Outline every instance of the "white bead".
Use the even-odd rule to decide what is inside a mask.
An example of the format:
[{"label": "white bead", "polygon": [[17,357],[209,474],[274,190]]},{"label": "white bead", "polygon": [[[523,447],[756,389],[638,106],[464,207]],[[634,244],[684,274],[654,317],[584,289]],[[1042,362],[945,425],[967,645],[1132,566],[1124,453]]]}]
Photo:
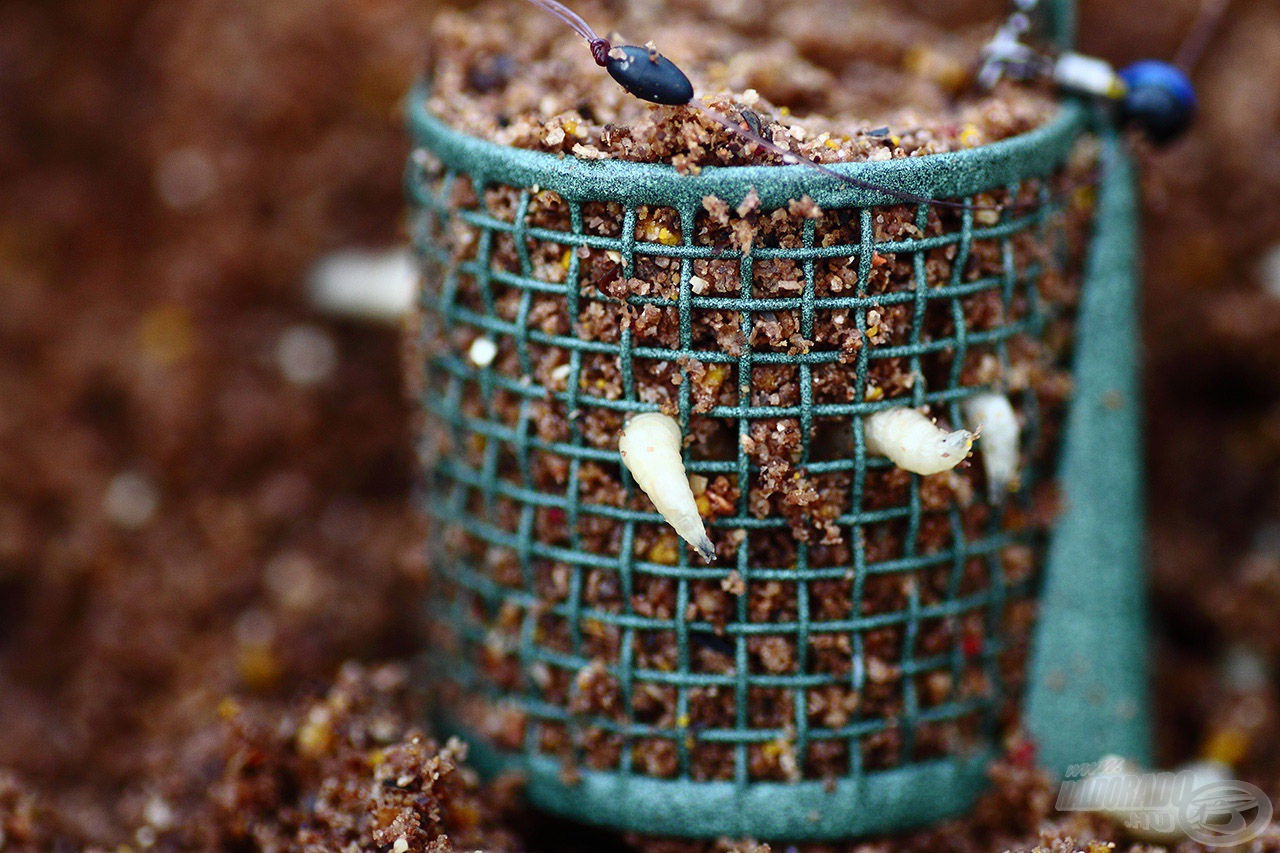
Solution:
[{"label": "white bead", "polygon": [[1111,65],[1104,60],[1072,52],[1066,52],[1059,57],[1054,67],[1054,80],[1060,86],[1069,90],[1109,98],[1122,98],[1126,87]]},{"label": "white bead", "polygon": [[476,338],[472,343],[469,349],[468,356],[472,363],[477,367],[484,368],[492,364],[499,350],[493,340],[487,337],[482,336]]}]

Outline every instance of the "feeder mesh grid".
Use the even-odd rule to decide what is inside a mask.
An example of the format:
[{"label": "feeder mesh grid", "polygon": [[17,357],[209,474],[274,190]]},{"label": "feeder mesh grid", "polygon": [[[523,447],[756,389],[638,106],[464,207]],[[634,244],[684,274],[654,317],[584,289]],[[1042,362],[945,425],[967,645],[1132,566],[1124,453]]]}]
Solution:
[{"label": "feeder mesh grid", "polygon": [[[482,460],[474,465],[463,452],[446,453],[431,461],[424,495],[429,515],[440,525],[432,542],[446,542],[448,529],[517,554],[522,583],[504,585],[459,549],[438,562],[444,586],[433,597],[436,616],[456,632],[457,647],[442,661],[443,677],[524,715],[524,752],[538,754],[542,725],[615,734],[623,740],[615,772],[635,773],[630,749],[643,739],[669,739],[678,749],[678,777],[690,779],[694,743],[728,744],[735,752],[733,782],[748,785],[748,747],[788,740],[802,759],[811,743],[834,740],[847,744],[849,778],[864,774],[863,740],[891,728],[901,734],[903,762],[912,762],[914,734],[927,724],[976,718],[989,739],[1009,695],[998,662],[1006,644],[1006,606],[1032,596],[1035,576],[1007,579],[1001,553],[1012,544],[1032,545],[1040,555],[1042,529],[1002,530],[1001,512],[993,511],[987,535],[967,538],[957,505],[950,507],[951,546],[932,553],[919,552],[916,542],[922,522],[921,478],[912,474],[905,504],[862,510],[866,472],[891,467],[886,460],[867,457],[861,417],[895,405],[927,406],[959,425],[961,400],[984,389],[960,383],[967,350],[980,344],[993,347],[1007,373],[1009,342],[1017,336],[1039,337],[1052,310],[1038,294],[1042,265],[1016,266],[1011,240],[1030,229],[1052,243],[1047,223],[1062,207],[1043,181],[1033,181],[1038,203],[1002,213],[992,224],[978,224],[973,209],[954,213],[954,227],[940,234],[899,241],[876,241],[872,207],[851,208],[861,239],[847,245],[819,245],[813,219],[804,222],[802,246],[729,251],[694,244],[699,205],[678,205],[682,237],[678,246],[636,239],[637,205],[625,206],[617,239],[586,232],[582,201],[565,198],[572,227],[567,231],[532,226],[526,220],[536,188],[523,185],[511,220],[487,211],[485,178],[468,174],[480,203],[470,209],[453,205],[459,170],[438,167],[434,156],[420,152],[410,170],[409,188],[418,210],[414,237],[425,263],[423,347],[428,356],[422,405],[449,434],[455,449],[483,443]],[[532,433],[532,402],[552,399],[574,415],[596,408],[635,414],[659,409],[638,399],[633,364],[636,358],[737,365],[739,405],[717,405],[704,416],[733,422],[741,439],[756,419],[799,418],[803,440],[798,466],[810,473],[849,472],[850,509],[835,521],[859,536],[868,526],[896,520],[905,524],[904,554],[873,563],[855,545],[851,565],[811,565],[808,544],[799,542],[794,566],[753,566],[748,543],[754,532],[787,529],[786,519],[753,515],[743,488],[734,515],[717,519],[711,527],[746,531],[733,560],[705,566],[682,543],[675,566],[640,559],[632,549],[638,526],[663,524],[657,513],[587,502],[579,492],[579,466],[588,461],[619,470],[617,449],[589,445],[576,416],[569,417],[569,441],[545,441]],[[631,295],[631,306],[673,307],[679,312],[679,349],[638,346],[624,327],[617,344],[542,331],[527,319],[535,294],[562,298],[572,319],[589,299],[579,288],[580,253],[571,250],[565,283],[538,279],[529,247],[541,243],[616,252],[628,279],[639,256],[668,258],[681,269],[678,298]],[[839,350],[765,351],[744,344],[739,355],[693,345],[693,315],[702,309],[735,312],[749,341],[755,314],[765,311],[798,310],[803,337],[810,339],[817,312],[849,308],[865,341],[868,311],[899,303],[914,305],[909,339],[902,344],[857,349],[855,403],[815,403],[810,371],[840,358]],[[612,625],[622,634],[619,658],[607,665],[629,710],[638,684],[674,687],[676,707],[672,725],[639,722],[632,715],[575,714],[565,701],[548,701],[528,673],[536,664],[577,675],[593,661],[583,650],[583,633]],[[698,672],[692,662],[693,645],[717,631],[712,624],[679,618],[689,606],[691,582],[723,579],[733,567],[747,585],[775,580],[795,587],[797,616],[791,621],[752,622],[746,594],[737,596],[737,617],[722,628],[736,661],[731,674]],[[861,661],[867,632],[889,627],[901,629],[902,714],[891,718],[857,715],[839,728],[810,725],[808,690],[839,683],[861,693],[869,676]],[[914,287],[895,292],[819,297],[815,285],[815,262],[825,258],[857,258],[859,282],[868,282],[876,257],[908,257],[914,265]],[[940,388],[915,382],[909,397],[867,401],[868,368],[877,359],[901,358],[920,377],[922,358],[952,353],[950,379]],[[905,574],[949,568],[949,590],[941,601],[922,602],[919,583],[910,585],[906,606],[893,612],[857,613],[868,577]],[[516,650],[524,689],[501,688],[480,667],[502,609],[522,614]],[[925,620],[954,620],[976,612],[986,623],[981,647],[918,657],[917,636]],[[761,364],[792,365],[799,373],[800,405],[751,404],[752,367]],[[753,298],[753,265],[763,258],[791,258],[804,272],[803,292],[792,298]],[[459,328],[515,348],[520,376],[471,363],[464,350],[437,345]],[[956,682],[977,661],[986,675],[988,690],[922,708],[916,677],[941,670]],[[710,686],[733,692],[736,723],[727,727],[693,729],[689,725],[689,691]],[[967,329],[963,299],[996,290],[1007,310],[1019,295],[1030,309],[1017,319],[982,330]],[[792,673],[754,672],[746,648],[750,636],[793,636],[796,658]],[[676,583],[674,619],[644,617],[630,607],[635,581],[646,574]],[[740,295],[694,295],[694,261],[728,257],[740,266]],[[793,727],[754,727],[748,717],[749,695],[756,688],[781,688],[794,705]],[[849,674],[809,671],[806,658],[811,636],[845,634],[853,646]],[[855,609],[846,619],[811,618],[810,583],[850,578]],[[810,460],[812,428],[818,418],[841,418],[851,432],[853,453],[846,458]],[[625,387],[619,399],[598,396],[579,386],[584,356],[616,358]],[[576,523],[585,514],[610,519],[622,527],[620,552],[614,557],[581,548]],[[671,671],[636,666],[633,652],[642,634],[674,634],[679,662]],[[593,569],[617,573],[623,605],[617,613],[583,603],[584,574]],[[568,488],[562,495],[543,490],[532,480],[530,457],[535,450],[561,457],[569,464]],[[535,378],[531,345],[561,350],[570,366],[564,390],[542,386]],[[1002,275],[963,278],[970,248],[977,240],[998,241],[1005,262]],[[740,441],[736,459],[685,461],[690,474],[730,474],[747,484],[757,470]],[[570,566],[569,596],[562,602],[547,602],[536,591],[537,566],[552,563]],[[534,524],[539,509],[562,512],[570,538],[568,547],[538,540]],[[926,282],[925,254],[949,246],[958,250],[948,283]],[[478,233],[474,258],[458,260],[445,233],[455,219]],[[1027,447],[1038,445],[1040,428],[1035,393],[1017,394]],[[569,651],[542,642],[539,619],[549,615],[563,619],[572,641]],[[985,560],[991,574],[986,588],[962,595],[964,567],[973,559]],[[941,308],[952,316],[954,335],[925,338],[924,317]],[[515,270],[493,263],[493,248],[502,234],[510,236],[520,263]],[[519,421],[507,422],[492,410],[496,390],[520,399]],[[495,288],[512,288],[521,295],[514,321],[496,311]],[[689,380],[678,389],[678,421],[687,425],[692,410]],[[518,506],[518,523],[503,525],[493,511],[498,500]],[[480,294],[480,311],[457,297],[464,284]],[[1023,497],[1047,471],[1023,470]],[[464,413],[466,399],[478,399],[487,415],[475,418]],[[915,223],[924,234],[929,207],[918,205]],[[1013,199],[1022,187],[1017,181],[1006,187]],[[637,488],[627,476],[629,498]]]}]

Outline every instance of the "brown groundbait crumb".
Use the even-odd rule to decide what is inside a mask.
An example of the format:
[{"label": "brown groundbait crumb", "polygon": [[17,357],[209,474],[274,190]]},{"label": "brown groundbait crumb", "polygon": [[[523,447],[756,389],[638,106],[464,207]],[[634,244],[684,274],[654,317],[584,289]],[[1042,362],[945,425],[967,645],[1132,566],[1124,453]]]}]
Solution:
[{"label": "brown groundbait crumb", "polygon": [[474,772],[463,765],[467,747],[455,739],[443,745],[426,737],[417,726],[418,709],[409,699],[407,670],[389,666],[370,671],[348,664],[324,699],[304,704],[285,716],[255,714],[228,701],[224,714],[228,719],[229,735],[222,778],[213,786],[208,799],[209,816],[174,832],[171,839],[210,850],[251,843],[254,849],[384,849],[444,851],[477,848],[496,851],[518,850],[514,837],[494,828],[514,789],[504,782],[482,789]]},{"label": "brown groundbait crumb", "polygon": [[[651,39],[691,77],[698,96],[723,113],[753,112],[767,138],[821,162],[885,159],[949,151],[988,143],[1036,127],[1053,111],[1048,94],[1024,87],[1003,87],[993,94],[973,94],[971,72],[995,21],[975,19],[963,27],[946,28],[902,11],[898,4],[882,2],[859,5],[857,27],[832,27],[830,21],[849,18],[848,5],[833,1],[790,0],[766,4],[734,4],[731,18],[717,0],[685,0],[665,3],[628,4],[627,11],[590,2],[575,4],[576,11],[600,27],[615,26],[614,42],[644,44]],[[514,8],[508,0],[492,0],[462,12],[442,14],[436,21],[430,109],[454,127],[508,145],[592,159],[610,158],[671,163],[681,169],[758,161],[721,126],[687,108],[654,108],[625,93],[590,57],[581,38],[553,18],[533,8]]]},{"label": "brown groundbait crumb", "polygon": [[[746,377],[737,363],[634,357],[629,370],[612,354],[581,353],[577,391],[612,401],[634,397],[674,416],[685,393],[692,409],[685,443],[694,460],[735,460],[741,450],[754,467],[749,483],[725,473],[690,480],[706,521],[736,517],[744,500],[748,517],[786,519],[785,529],[712,528],[711,536],[726,573],[744,543],[753,567],[794,567],[803,542],[809,567],[851,566],[860,548],[868,564],[944,551],[953,545],[952,507],[969,542],[992,534],[980,461],[920,483],[921,523],[912,544],[902,519],[849,528],[837,520],[846,513],[905,507],[912,476],[895,468],[867,472],[862,507],[851,506],[849,473],[810,473],[799,454],[806,437],[797,417],[754,418],[740,437],[736,420],[707,415],[716,406],[788,407],[801,404],[802,372],[797,365],[755,363]],[[431,109],[462,129],[512,145],[538,149],[696,166],[753,161],[753,150],[692,109],[639,107],[619,98],[589,61],[573,63],[581,41],[529,14],[495,19],[500,4],[440,18]],[[1065,368],[1090,200],[1081,192],[1089,157],[1083,154],[1071,173],[1050,179],[1049,190],[1069,202],[1044,239],[1034,228],[1001,240],[976,240],[963,260],[954,245],[922,252],[926,285],[966,282],[1041,269],[1035,300],[1020,286],[1007,304],[997,286],[955,300],[970,335],[1021,322],[1046,305],[1051,318],[1040,337],[1014,336],[1003,355],[993,344],[972,343],[958,364],[952,347],[919,357],[870,360],[864,400],[906,398],[915,387],[1002,386],[1025,414],[1031,398],[1041,426],[1022,463],[1043,476],[1053,459],[1070,381]],[[535,609],[535,642],[548,653],[585,658],[582,669],[520,661],[525,610],[512,600],[493,610],[478,600],[466,607],[487,639],[469,649],[492,686],[517,695],[532,681],[543,701],[573,713],[575,723],[532,723],[508,705],[462,699],[470,721],[507,749],[519,749],[534,724],[539,748],[573,768],[617,769],[625,743],[597,722],[636,722],[671,731],[734,728],[737,717],[732,687],[691,687],[687,719],[679,718],[676,687],[638,679],[630,696],[608,670],[622,659],[624,636],[620,627],[586,618],[578,640],[567,618]],[[751,675],[833,674],[838,683],[805,689],[803,711],[811,728],[839,728],[857,719],[895,719],[904,713],[908,680],[925,710],[994,690],[979,651],[993,635],[1007,644],[997,663],[1010,702],[996,712],[1003,728],[1013,727],[1032,608],[1013,599],[989,626],[982,611],[923,621],[911,649],[902,624],[868,631],[858,653],[847,633],[814,633],[801,648],[794,634],[752,635],[746,643]],[[491,268],[562,285],[577,262],[578,314],[570,317],[564,297],[458,275],[453,306],[553,335],[669,350],[679,348],[679,260],[638,253],[630,269],[615,251],[494,234],[483,258],[480,231],[454,216],[433,235],[457,264],[478,260]],[[977,144],[1031,128],[1048,116],[1050,101],[1029,90],[1010,90],[945,108],[935,78],[910,91],[929,108],[928,119],[896,117],[887,134],[864,134],[849,113],[857,102],[832,95],[805,100],[773,88],[775,98],[834,113],[793,124],[786,110],[747,90],[718,105],[749,104],[773,137],[822,161],[912,156]],[[845,404],[858,399],[857,363],[863,350],[909,344],[917,322],[924,341],[953,337],[958,329],[950,300],[930,300],[922,319],[911,304],[885,304],[867,311],[863,330],[851,309],[818,309],[807,337],[799,310],[756,311],[745,331],[737,310],[693,309],[691,349],[702,352],[837,353],[837,360],[811,368],[813,404]],[[726,578],[692,582],[680,613],[676,581],[639,569],[629,599],[612,569],[582,569],[581,604],[606,613],[710,623],[690,636],[690,672],[726,676],[736,672],[734,641],[724,632],[744,596],[747,622],[795,622],[801,605],[797,583]],[[675,209],[639,206],[634,237],[648,243],[749,250],[754,246],[798,248],[811,224],[816,246],[859,244],[858,217],[800,198],[779,210],[764,209],[754,191],[738,204],[708,196],[687,236]],[[557,398],[534,399],[440,374],[427,394],[457,400],[466,418],[492,421],[547,443],[568,442],[576,429],[590,448],[615,451],[624,415],[581,398],[575,412]],[[442,451],[477,472],[492,470],[513,486],[610,507],[651,510],[644,495],[627,496],[620,465],[583,461],[572,478],[568,455],[532,448],[527,467],[500,441],[495,459],[485,435],[445,436]],[[850,746],[840,739],[814,739],[802,755],[795,746],[796,704],[790,688],[752,685],[747,694],[748,725],[785,733],[748,749],[749,777],[762,780],[831,779],[848,773]],[[808,584],[809,619],[829,621],[904,610],[913,595],[926,607],[949,596],[952,568],[947,565],[868,577],[855,608],[853,575]],[[706,20],[707,10],[695,2],[671,10],[687,27],[664,23],[696,78],[708,73],[719,87],[764,80],[729,73],[715,63],[781,36],[763,19],[749,23],[749,40]],[[920,726],[909,745],[895,726],[861,740],[864,768],[885,768],[956,752],[977,735],[983,715],[974,714]],[[813,262],[816,297],[902,293],[915,289],[915,260],[907,254],[873,256],[868,280],[859,282],[858,259],[836,257]],[[558,393],[567,390],[572,368],[569,348],[495,334],[494,373]],[[541,543],[617,558],[624,525],[584,512],[573,527],[561,509],[541,507],[535,513],[532,536]],[[912,205],[877,208],[871,224],[875,241],[919,239],[959,230],[959,212],[932,206],[921,224]],[[508,590],[524,585],[518,554],[453,530],[445,533],[449,559],[464,558]],[[481,193],[460,174],[446,203],[514,223],[522,201],[518,189],[492,185]],[[756,258],[751,297],[795,298],[805,289],[805,269],[790,259]],[[682,666],[674,630],[637,631],[631,653],[634,668],[670,672]],[[691,285],[699,295],[738,297],[743,291],[736,259],[693,260]],[[1051,485],[1041,481],[1004,514],[1005,531],[1043,530],[1056,504]],[[632,770],[662,778],[680,772],[680,750],[673,738],[641,738],[632,744]],[[681,544],[668,526],[640,524],[630,548],[638,561],[674,566]],[[693,737],[689,771],[694,779],[733,779],[735,748]],[[574,567],[535,557],[534,590],[547,606],[572,600]],[[570,208],[557,194],[534,188],[524,214],[527,226],[569,232]],[[473,489],[465,511],[515,536],[522,529],[523,505],[500,495],[487,504]],[[811,461],[850,457],[847,421],[819,417],[813,424]],[[623,211],[611,202],[582,205],[585,233],[618,239]],[[1009,584],[1032,577],[1042,553],[1014,544],[998,554]],[[425,344],[431,352],[467,353],[479,332],[460,322]],[[959,577],[959,596],[975,595],[992,584],[993,563],[972,556]],[[964,666],[905,675],[903,658],[941,656],[963,648]],[[1027,181],[1015,196],[1003,190],[976,197],[981,205],[1033,202],[1040,187]],[[878,78],[861,64],[862,88],[905,86],[900,78]],[[852,44],[834,44],[824,60],[841,67]],[[921,29],[903,23],[889,38],[920,39]],[[978,227],[1001,221],[996,211],[977,211]],[[863,690],[850,686],[855,665],[866,667]],[[438,194],[444,187],[439,171],[427,175]]]},{"label": "brown groundbait crumb", "polygon": [[0,772],[0,850],[6,849],[7,844],[19,849],[26,845],[34,845],[43,834],[39,832],[37,820],[35,798],[25,790],[16,776],[7,772]]}]

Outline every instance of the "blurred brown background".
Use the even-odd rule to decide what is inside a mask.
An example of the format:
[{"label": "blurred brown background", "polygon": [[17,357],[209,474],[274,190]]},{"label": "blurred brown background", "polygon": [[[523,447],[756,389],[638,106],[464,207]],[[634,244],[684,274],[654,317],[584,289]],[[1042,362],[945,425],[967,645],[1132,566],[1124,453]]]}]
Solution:
[{"label": "blurred brown background", "polygon": [[[291,695],[323,691],[342,659],[401,659],[413,650],[419,570],[409,499],[408,411],[398,392],[398,342],[393,329],[335,322],[312,313],[304,297],[305,269],[319,254],[349,245],[390,245],[402,239],[400,98],[424,61],[434,0],[166,0],[4,0],[0,15],[0,834],[19,803],[38,816],[40,837],[115,842],[138,825],[157,790],[173,803],[195,802],[222,769],[216,710],[231,693],[286,707]],[[1218,680],[1218,658],[1228,645],[1243,644],[1270,665],[1280,647],[1280,412],[1280,282],[1265,283],[1259,261],[1280,239],[1280,2],[1235,0],[1195,75],[1204,111],[1195,133],[1169,151],[1144,153],[1150,518],[1163,760],[1186,760],[1234,714]],[[1087,0],[1080,16],[1082,48],[1117,62],[1172,55],[1197,11],[1198,0]],[[279,370],[278,348],[289,334],[333,348],[333,368],[318,381],[297,383]],[[1280,791],[1276,738],[1244,737],[1242,773]],[[951,3],[947,16],[993,5]],[[1266,686],[1262,708],[1274,708],[1274,685]]]}]

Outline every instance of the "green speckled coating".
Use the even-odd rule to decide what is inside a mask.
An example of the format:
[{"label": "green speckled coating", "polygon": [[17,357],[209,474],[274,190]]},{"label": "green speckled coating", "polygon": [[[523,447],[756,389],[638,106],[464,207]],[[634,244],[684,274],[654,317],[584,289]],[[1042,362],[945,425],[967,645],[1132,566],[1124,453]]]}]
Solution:
[{"label": "green speckled coating", "polygon": [[[444,377],[443,391],[422,398],[423,410],[461,438],[474,435],[523,459],[532,449],[559,454],[572,462],[617,463],[616,455],[585,445],[576,426],[570,441],[549,443],[495,419],[471,418],[460,412],[461,394],[502,392],[529,400],[551,395],[573,411],[586,404],[633,413],[657,408],[637,399],[633,381],[620,401],[592,397],[575,390],[583,353],[613,353],[629,376],[631,358],[687,359],[736,364],[746,377],[753,363],[794,363],[801,372],[801,404],[796,407],[718,406],[707,414],[746,424],[751,417],[799,417],[806,433],[815,416],[848,418],[854,434],[853,458],[809,463],[809,470],[848,470],[858,484],[866,470],[889,463],[866,457],[860,417],[902,401],[860,402],[817,406],[806,388],[810,369],[833,353],[706,352],[689,344],[692,307],[741,312],[747,332],[752,311],[797,307],[811,328],[814,308],[850,307],[864,332],[868,310],[890,300],[958,300],[975,287],[1035,288],[1035,281],[953,282],[925,286],[921,261],[915,292],[819,299],[813,292],[814,260],[826,257],[856,257],[865,282],[874,254],[907,253],[1010,236],[1043,225],[1056,204],[1045,192],[1034,210],[1009,211],[985,225],[965,211],[954,233],[898,243],[874,242],[870,225],[874,206],[900,203],[895,197],[846,185],[803,166],[706,168],[697,176],[680,175],[668,166],[609,161],[593,162],[504,147],[454,131],[427,113],[425,89],[413,91],[407,107],[416,150],[408,174],[416,248],[442,277],[422,307],[447,329],[457,323],[514,343],[522,361],[531,342],[570,352],[568,390],[557,392],[473,366],[461,352],[434,358],[428,367]],[[586,620],[607,623],[627,633],[662,629],[676,635],[681,663],[674,672],[636,670],[627,651],[611,671],[627,693],[638,681],[675,686],[684,715],[691,686],[719,683],[737,694],[738,727],[708,732],[594,718],[589,724],[626,738],[669,738],[681,751],[678,778],[658,779],[631,770],[629,744],[617,770],[580,769],[569,782],[559,761],[541,753],[529,732],[522,750],[501,751],[444,709],[441,723],[473,743],[472,761],[485,772],[516,770],[527,776],[529,800],[546,810],[596,824],[657,835],[803,840],[864,836],[928,824],[965,813],[985,786],[985,769],[996,752],[999,636],[989,637],[981,654],[995,687],[991,696],[919,707],[911,677],[901,719],[855,718],[842,729],[811,728],[803,705],[808,687],[827,682],[817,673],[790,675],[752,675],[746,665],[746,638],[779,630],[797,634],[799,649],[813,630],[846,631],[860,650],[863,633],[888,624],[906,625],[909,639],[923,620],[979,611],[995,614],[1006,601],[1037,594],[1033,587],[996,580],[990,589],[928,606],[913,598],[902,612],[852,617],[837,624],[809,622],[806,583],[798,583],[800,614],[793,623],[760,625],[746,619],[744,595],[726,634],[736,650],[738,675],[702,675],[690,669],[690,635],[709,625],[590,610],[579,598],[586,568],[615,570],[627,590],[637,572],[671,578],[679,584],[678,611],[687,603],[691,583],[737,569],[745,580],[813,581],[850,571],[857,591],[869,575],[955,564],[979,553],[992,560],[1016,538],[1002,530],[930,556],[913,552],[889,563],[830,568],[809,566],[802,544],[794,568],[752,567],[742,547],[736,565],[701,566],[683,546],[676,566],[649,563],[630,555],[636,525],[657,520],[653,513],[584,504],[573,487],[563,496],[495,477],[495,461],[475,468],[456,458],[435,461],[423,496],[429,516],[492,545],[517,552],[526,578],[533,560],[554,560],[572,567],[574,592],[566,603],[541,603],[531,580],[519,589],[496,584],[478,567],[454,561],[440,567],[448,581],[495,610],[506,605],[524,613],[519,661],[577,672],[587,660],[540,646],[531,615],[541,607],[564,618],[578,637]],[[1122,675],[1104,700],[1125,713],[1112,720],[1122,733],[1094,744],[1144,758],[1146,727],[1138,515],[1098,511],[1114,498],[1135,507],[1136,436],[1130,414],[1080,414],[1104,387],[1133,402],[1133,328],[1124,300],[1132,298],[1132,214],[1125,202],[1129,176],[1117,139],[1106,137],[1098,242],[1092,254],[1080,321],[1085,330],[1077,357],[1083,403],[1074,406],[1061,475],[1071,502],[1050,547],[1046,576],[1051,611],[1065,601],[1083,614],[1093,589],[1106,588],[1124,596],[1124,607],[1103,635],[1101,622],[1048,616],[1054,631],[1074,632],[1069,642],[1041,641],[1035,659],[1038,678],[1083,655]],[[637,255],[668,256],[682,268],[679,305],[681,349],[661,351],[634,345],[626,332],[618,345],[549,334],[453,303],[459,275],[529,293],[562,294],[577,317],[578,288],[537,280],[524,250],[519,272],[490,268],[490,234],[510,233],[519,248],[528,240],[617,251],[628,276]],[[694,297],[689,281],[693,262],[715,251],[689,241],[703,197],[713,194],[735,205],[754,189],[766,210],[807,195],[824,208],[861,210],[863,243],[849,246],[815,246],[811,227],[801,248],[758,247],[740,257],[742,297]],[[1053,121],[1031,133],[980,148],[934,156],[834,166],[852,176],[930,198],[962,199],[1040,178],[1060,168],[1093,117],[1082,105],[1068,101]],[[863,737],[895,726],[906,731],[908,757],[915,726],[982,714],[987,741],[964,755],[904,762],[891,769],[866,769],[859,758]],[[783,736],[798,740],[846,739],[850,771],[836,781],[751,782],[745,750]],[[1084,707],[1075,692],[1045,693],[1044,678],[1032,686],[1031,727],[1052,764],[1097,757],[1076,747],[1097,706]],[[538,542],[531,531],[536,510],[562,510],[572,525],[582,512],[602,515],[625,526],[620,557]],[[792,257],[805,268],[805,291],[794,300],[751,300],[752,262],[759,257]],[[999,348],[1014,334],[1036,334],[1043,317],[982,333],[967,332],[957,306],[957,337],[937,342],[913,338],[880,354],[918,362],[931,349],[989,344]],[[513,223],[479,211],[451,209],[449,186],[458,175],[480,187],[509,185],[522,191]],[[754,729],[745,718],[747,690],[765,684],[793,690],[798,731]],[[738,752],[733,780],[700,782],[689,773],[689,744],[694,737],[731,744]],[[686,236],[674,247],[635,239],[636,210],[640,205],[675,208]],[[542,189],[560,194],[574,215],[572,231],[546,231],[524,222],[531,195]],[[481,231],[481,255],[459,264],[433,235],[452,218]],[[523,505],[521,529],[507,531],[465,508],[469,493]],[[566,709],[515,691],[489,697],[516,705],[531,719],[575,727],[586,725]],[[585,233],[583,203],[614,201],[625,211],[619,240]],[[914,388],[912,404],[941,407],[957,424],[959,403],[977,389],[961,387],[956,374],[947,388]],[[474,648],[486,642],[483,627],[456,602],[433,601],[433,608]],[[428,662],[450,679],[480,685],[473,659],[437,652]],[[685,461],[690,473],[748,475],[750,463],[741,453],[737,461]],[[903,673],[958,670],[959,660],[914,658],[909,651],[900,663]],[[1069,43],[1073,20],[1069,2],[1047,8],[1062,44]],[[749,517],[744,499],[725,526],[763,529],[783,521]],[[900,509],[914,538],[920,519],[919,478],[913,476],[910,504]],[[443,190],[426,180],[427,164],[437,164],[446,174]],[[875,514],[858,511],[841,523],[864,524]],[[678,402],[682,423],[691,415],[686,389]],[[859,354],[858,383],[866,382],[866,347]],[[565,280],[578,281],[576,255]],[[636,306],[662,301],[637,295]],[[1087,476],[1090,466],[1114,476]],[[866,675],[855,666],[854,688]]]},{"label": "green speckled coating", "polygon": [[1076,343],[1076,394],[1068,420],[1059,478],[1068,508],[1051,542],[1027,702],[1027,727],[1038,743],[1042,765],[1061,775],[1070,764],[1095,761],[1106,754],[1120,754],[1148,767],[1151,758],[1147,665],[1145,576],[1143,570],[1143,497],[1141,467],[1138,303],[1137,202],[1130,160],[1117,133],[1103,132],[1102,163],[1105,177],[1100,186],[1097,230],[1091,248]]},{"label": "green speckled coating", "polygon": [[[428,113],[425,89],[419,88],[410,95],[408,106],[414,143],[444,161],[450,169],[466,174],[482,184],[540,188],[577,202],[614,201],[628,208],[640,205],[672,207],[680,211],[700,209],[702,198],[713,194],[735,206],[754,188],[764,209],[786,207],[788,201],[807,195],[823,208],[869,207],[902,203],[896,197],[836,181],[804,165],[778,166],[706,167],[697,175],[682,175],[669,166],[618,161],[588,161],[503,146],[455,131]],[[1045,176],[1063,163],[1086,122],[1086,111],[1077,103],[1067,102],[1051,122],[1028,133],[978,148],[927,156],[834,165],[830,168],[856,178],[929,198],[956,199],[994,188],[1003,188],[1029,178]]]}]

